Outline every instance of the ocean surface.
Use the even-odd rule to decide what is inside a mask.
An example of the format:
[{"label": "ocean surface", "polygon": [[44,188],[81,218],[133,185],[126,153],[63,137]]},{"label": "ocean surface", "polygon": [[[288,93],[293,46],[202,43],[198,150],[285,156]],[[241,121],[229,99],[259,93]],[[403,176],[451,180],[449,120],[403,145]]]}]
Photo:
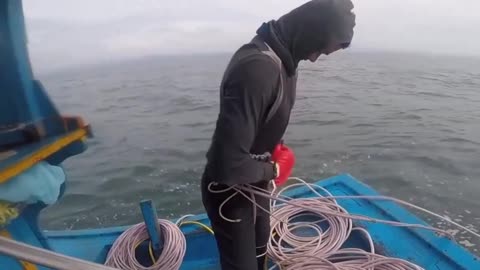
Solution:
[{"label": "ocean surface", "polygon": [[[377,189],[381,193],[411,202],[436,212],[473,229],[480,230],[480,60],[476,59],[379,52],[343,52],[322,59],[314,64],[302,64],[299,70],[297,99],[285,140],[296,151],[297,161],[294,175],[311,181],[342,173],[349,173]],[[203,212],[199,189],[199,183],[218,110],[218,85],[230,55],[157,57],[39,75],[47,90],[63,113],[81,115],[91,123],[95,137],[89,140],[89,150],[64,162],[68,177],[67,192],[58,204],[45,211],[41,218],[42,225],[49,229],[80,229],[132,224],[140,221],[139,200],[152,198],[162,219]],[[480,241],[459,230],[457,235],[463,245],[478,253]],[[435,218],[427,218],[433,225],[442,227],[446,224]]]}]

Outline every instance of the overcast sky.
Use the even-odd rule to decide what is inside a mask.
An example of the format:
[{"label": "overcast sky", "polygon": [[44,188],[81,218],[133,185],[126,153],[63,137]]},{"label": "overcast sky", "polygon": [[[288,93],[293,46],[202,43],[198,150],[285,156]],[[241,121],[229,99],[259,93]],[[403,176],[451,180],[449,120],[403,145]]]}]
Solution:
[{"label": "overcast sky", "polygon": [[[35,67],[43,70],[76,65],[152,55],[169,54],[231,52],[244,42],[249,40],[261,23],[278,17],[306,1],[302,0],[181,0],[174,1],[146,0],[24,0],[24,9],[27,25],[30,52]],[[480,0],[354,0],[357,23],[352,49],[372,50],[379,49],[472,55],[480,56]]]}]

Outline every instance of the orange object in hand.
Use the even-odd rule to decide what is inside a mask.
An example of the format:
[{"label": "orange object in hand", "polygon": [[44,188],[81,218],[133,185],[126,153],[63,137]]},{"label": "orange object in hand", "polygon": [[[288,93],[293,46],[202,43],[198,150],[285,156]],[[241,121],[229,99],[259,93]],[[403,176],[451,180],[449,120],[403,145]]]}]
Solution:
[{"label": "orange object in hand", "polygon": [[295,162],[295,156],[292,150],[288,147],[281,143],[276,146],[272,154],[272,160],[278,167],[278,174],[275,180],[275,184],[279,186],[283,185],[288,179],[292,173]]}]

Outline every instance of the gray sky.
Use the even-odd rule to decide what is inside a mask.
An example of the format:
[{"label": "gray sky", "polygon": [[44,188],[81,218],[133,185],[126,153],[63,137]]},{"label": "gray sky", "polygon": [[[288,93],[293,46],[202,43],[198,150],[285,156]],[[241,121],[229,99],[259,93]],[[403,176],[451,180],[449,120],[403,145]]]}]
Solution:
[{"label": "gray sky", "polygon": [[[90,63],[141,57],[146,55],[225,52],[231,52],[244,42],[249,40],[261,23],[278,17],[306,1],[302,0],[180,0],[174,1],[146,0],[24,0],[24,9],[27,25],[30,52],[34,66],[38,69],[45,70]],[[472,55],[480,56],[480,0],[354,0],[357,17],[353,49],[379,49]]]}]

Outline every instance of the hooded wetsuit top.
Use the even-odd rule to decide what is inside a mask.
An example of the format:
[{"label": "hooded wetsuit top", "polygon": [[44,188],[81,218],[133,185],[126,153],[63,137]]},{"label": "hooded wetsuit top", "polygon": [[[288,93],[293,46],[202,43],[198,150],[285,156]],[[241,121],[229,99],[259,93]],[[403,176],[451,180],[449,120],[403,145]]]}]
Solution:
[{"label": "hooded wetsuit top", "polygon": [[[206,179],[228,185],[252,183],[274,179],[274,165],[257,157],[272,152],[276,144],[280,142],[286,130],[296,95],[296,72],[299,61],[307,59],[310,54],[322,51],[332,40],[347,47],[352,40],[355,17],[351,12],[353,6],[349,0],[314,0],[303,5],[278,19],[263,24],[257,31],[257,35],[252,42],[244,45],[235,53],[227,67],[220,89],[220,109],[212,142],[207,154]],[[283,88],[283,97],[271,120],[266,118],[275,101],[281,84]],[[271,49],[282,61],[281,68],[264,52]]]}]

